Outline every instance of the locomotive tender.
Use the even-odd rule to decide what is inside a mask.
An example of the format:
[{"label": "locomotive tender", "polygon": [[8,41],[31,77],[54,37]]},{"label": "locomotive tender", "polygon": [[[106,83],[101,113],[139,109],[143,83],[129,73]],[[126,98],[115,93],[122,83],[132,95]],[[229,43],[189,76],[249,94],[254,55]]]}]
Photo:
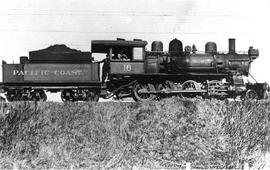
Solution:
[{"label": "locomotive tender", "polygon": [[[99,97],[106,98],[114,97],[120,99],[132,96],[135,101],[147,101],[175,95],[189,97],[201,96],[204,98],[210,98],[214,97],[219,99],[242,97],[240,98],[262,99],[268,97],[268,85],[265,83],[245,83],[243,78],[249,76],[250,63],[259,56],[259,51],[250,47],[247,52],[241,53],[235,51],[235,39],[229,39],[229,49],[228,53],[218,52],[216,43],[212,42],[205,43],[205,52],[198,53],[195,46],[186,46],[184,49],[182,42],[176,38],[169,43],[169,49],[167,52],[163,51],[163,45],[161,41],[153,41],[151,51],[146,50],[147,42],[137,39],[131,41],[127,41],[123,39],[115,40],[94,40],[91,42],[92,52],[83,52],[69,48],[64,45],[55,45],[43,50],[33,51],[29,53],[29,57],[20,57],[20,64],[6,64],[3,60],[3,79],[2,88],[8,101],[24,100],[41,100],[45,101],[47,99],[45,91],[56,92],[61,92],[61,97],[63,101],[98,101]],[[107,64],[108,70],[102,70],[104,74],[108,75],[104,85],[100,80],[100,62],[94,62],[92,55],[94,53],[103,53],[109,55],[109,59],[103,65]],[[126,59],[118,58],[119,54],[125,53]]]}]

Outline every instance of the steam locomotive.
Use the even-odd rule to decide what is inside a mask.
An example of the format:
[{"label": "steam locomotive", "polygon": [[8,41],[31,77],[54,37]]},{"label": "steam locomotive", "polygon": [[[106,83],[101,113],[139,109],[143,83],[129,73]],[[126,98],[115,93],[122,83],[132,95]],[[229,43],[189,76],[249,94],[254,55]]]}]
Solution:
[{"label": "steam locomotive", "polygon": [[[181,41],[177,39],[172,40],[169,44],[169,51],[163,51],[163,43],[160,41],[154,41],[151,45],[151,51],[146,50],[147,42],[139,39],[129,41],[122,39],[115,40],[93,40],[91,43],[92,52],[83,52],[75,49],[71,49],[64,45],[55,45],[45,49],[29,52],[29,57],[20,57],[20,64],[8,64],[4,61],[2,62],[3,74],[3,81],[1,85],[2,92],[5,94],[8,101],[26,100],[40,100],[45,101],[47,98],[45,91],[54,92],[61,92],[61,98],[64,102],[69,101],[98,101],[100,97],[107,99],[113,97],[116,99],[121,99],[131,97],[136,101],[146,101],[164,98],[170,96],[176,96],[191,97],[200,96],[204,98],[218,98],[220,99],[240,97],[242,99],[262,99],[268,97],[268,92],[269,86],[265,83],[245,83],[244,78],[249,76],[250,65],[259,55],[259,51],[250,47],[247,52],[241,53],[235,51],[235,39],[229,39],[229,51],[225,53],[217,51],[217,46],[215,42],[207,42],[205,46],[205,52],[199,53],[194,45],[184,47]],[[107,80],[103,83],[100,79],[101,62],[94,61],[93,54],[100,53],[107,54],[108,58],[104,60],[102,72],[103,76]],[[123,51],[126,57],[124,58],[118,58]]]}]

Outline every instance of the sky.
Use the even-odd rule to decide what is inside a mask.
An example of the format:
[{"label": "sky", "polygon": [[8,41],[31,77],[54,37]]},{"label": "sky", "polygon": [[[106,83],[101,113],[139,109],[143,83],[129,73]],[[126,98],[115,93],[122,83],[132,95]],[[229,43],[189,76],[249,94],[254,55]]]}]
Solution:
[{"label": "sky", "polygon": [[[65,44],[69,47],[84,51],[91,51],[91,40],[112,40],[118,38],[123,38],[130,40],[137,38],[148,41],[148,49],[150,50],[152,41],[159,40],[163,42],[164,50],[168,50],[168,45],[171,40],[175,38],[180,39],[184,45],[190,45],[195,44],[199,51],[204,51],[205,42],[212,41],[217,43],[218,51],[228,51],[228,38],[236,38],[236,51],[247,51],[250,45],[260,50],[260,57],[252,63],[251,70],[251,74],[256,78],[258,82],[268,82],[270,85],[270,66],[269,46],[270,34],[269,32],[270,0],[120,0],[54,0],[9,0],[1,3],[0,10],[0,60],[4,60],[8,63],[19,63],[19,56],[28,56],[28,52],[46,48],[51,45],[56,44]],[[0,72],[0,82],[2,79],[2,69]]]}]

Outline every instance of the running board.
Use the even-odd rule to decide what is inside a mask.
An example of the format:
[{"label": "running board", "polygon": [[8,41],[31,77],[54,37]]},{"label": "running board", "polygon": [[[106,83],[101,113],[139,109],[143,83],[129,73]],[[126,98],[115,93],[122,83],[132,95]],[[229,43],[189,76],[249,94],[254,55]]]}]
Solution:
[{"label": "running board", "polygon": [[145,91],[141,90],[143,91],[138,91],[139,94],[169,94],[184,93],[206,93],[209,91],[205,90],[177,90],[161,91]]}]

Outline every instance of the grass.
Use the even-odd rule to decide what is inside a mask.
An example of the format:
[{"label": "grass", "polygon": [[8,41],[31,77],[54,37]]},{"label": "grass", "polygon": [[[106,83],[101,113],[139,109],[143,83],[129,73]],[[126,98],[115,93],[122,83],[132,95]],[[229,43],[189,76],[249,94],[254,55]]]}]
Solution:
[{"label": "grass", "polygon": [[250,166],[257,167],[267,166],[266,161],[269,149],[269,120],[270,105],[269,101],[252,101],[240,102],[234,101],[230,102],[213,100],[171,98],[155,102],[139,103],[117,103],[113,102],[103,103],[64,103],[48,102],[36,104],[29,102],[8,103],[4,109],[4,114],[0,119],[0,168],[12,168],[14,162],[18,164],[19,168],[39,169],[60,168],[104,168],[114,168],[118,167],[127,168],[137,167],[156,168],[180,168],[187,162],[191,162],[194,168],[242,168],[244,163],[248,162]]}]

